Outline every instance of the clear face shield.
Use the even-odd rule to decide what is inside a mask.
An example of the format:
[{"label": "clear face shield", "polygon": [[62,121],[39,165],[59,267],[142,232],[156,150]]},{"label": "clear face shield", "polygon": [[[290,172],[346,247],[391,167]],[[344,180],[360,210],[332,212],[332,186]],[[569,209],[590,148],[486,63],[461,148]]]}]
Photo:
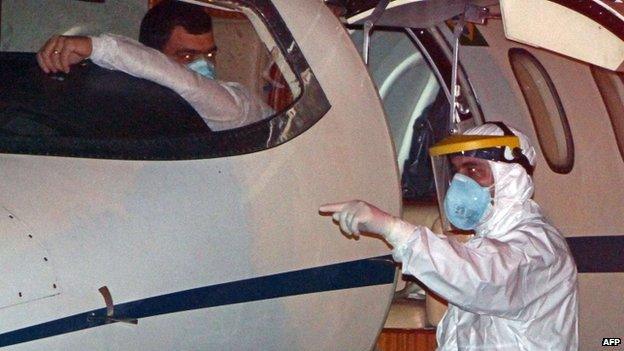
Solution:
[{"label": "clear face shield", "polygon": [[506,153],[511,154],[510,150],[519,150],[519,139],[515,136],[456,135],[445,139],[430,148],[431,159],[443,228],[445,232],[460,233],[473,230],[486,219],[488,214],[491,210],[494,193],[494,179],[488,161],[509,162],[518,162],[512,157],[506,157]]}]

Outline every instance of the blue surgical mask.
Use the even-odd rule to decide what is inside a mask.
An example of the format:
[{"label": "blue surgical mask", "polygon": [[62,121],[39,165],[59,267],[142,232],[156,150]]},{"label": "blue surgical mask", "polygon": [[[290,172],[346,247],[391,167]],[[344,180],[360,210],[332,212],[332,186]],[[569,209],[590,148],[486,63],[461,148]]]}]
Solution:
[{"label": "blue surgical mask", "polygon": [[463,230],[472,230],[477,226],[490,207],[492,199],[489,188],[480,186],[476,181],[465,175],[457,173],[453,178],[444,199],[444,208],[447,219],[456,227]]},{"label": "blue surgical mask", "polygon": [[216,79],[216,72],[214,64],[210,61],[202,57],[195,60],[188,64],[187,63],[187,68],[198,73],[203,76],[210,79]]}]

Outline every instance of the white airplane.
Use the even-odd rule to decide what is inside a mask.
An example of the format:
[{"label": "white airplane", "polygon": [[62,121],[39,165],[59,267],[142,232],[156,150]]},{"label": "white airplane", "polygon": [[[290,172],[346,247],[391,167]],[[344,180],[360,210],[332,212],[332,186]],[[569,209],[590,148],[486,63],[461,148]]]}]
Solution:
[{"label": "white airplane", "polygon": [[[320,204],[354,198],[370,201],[390,212],[434,226],[436,210],[425,147],[450,132],[490,120],[502,120],[526,132],[539,148],[535,198],[555,225],[568,237],[580,271],[580,349],[601,348],[603,338],[622,338],[622,325],[624,205],[624,83],[618,71],[624,59],[623,6],[616,2],[589,0],[575,2],[536,0],[466,1],[447,0],[346,2],[350,33],[321,0],[206,0],[186,1],[211,10],[219,52],[217,59],[219,79],[242,82],[273,106],[277,113],[266,121],[229,131],[212,133],[186,103],[163,87],[86,63],[67,75],[46,76],[37,68],[33,54],[52,33],[91,34],[108,31],[136,37],[139,20],[152,1],[3,0],[0,4],[0,206],[1,230],[0,263],[0,346],[7,350],[372,350],[381,332],[379,348],[392,350],[381,341],[393,337],[394,328],[382,331],[395,290],[397,271],[386,244],[377,239],[345,240],[331,222],[317,213]],[[404,332],[416,337],[427,322]],[[464,21],[469,35],[458,38]]]}]

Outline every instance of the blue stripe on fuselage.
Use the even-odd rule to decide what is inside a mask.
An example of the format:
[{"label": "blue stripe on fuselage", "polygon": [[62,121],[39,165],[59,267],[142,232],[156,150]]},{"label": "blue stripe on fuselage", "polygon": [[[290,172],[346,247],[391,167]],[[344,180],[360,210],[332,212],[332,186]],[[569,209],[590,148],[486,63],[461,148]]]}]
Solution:
[{"label": "blue stripe on fuselage", "polygon": [[[283,297],[304,294],[393,283],[395,272],[395,266],[390,256],[360,260],[254,278],[193,289],[173,293],[115,305],[115,318],[142,318],[190,310]],[[105,324],[106,309],[102,308],[5,333],[0,334],[0,347],[31,341],[100,326]]]}]

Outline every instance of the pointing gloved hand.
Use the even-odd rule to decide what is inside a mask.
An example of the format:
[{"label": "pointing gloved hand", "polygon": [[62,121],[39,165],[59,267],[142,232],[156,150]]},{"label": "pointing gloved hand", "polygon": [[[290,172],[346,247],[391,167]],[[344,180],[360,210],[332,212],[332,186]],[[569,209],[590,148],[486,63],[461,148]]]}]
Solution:
[{"label": "pointing gloved hand", "polygon": [[332,218],[339,223],[340,227],[345,233],[353,235],[357,237],[361,232],[367,232],[381,235],[385,237],[386,241],[395,247],[405,242],[417,227],[378,209],[378,208],[363,201],[355,200],[354,201],[322,205],[319,209],[320,212],[327,213],[333,213]]}]

